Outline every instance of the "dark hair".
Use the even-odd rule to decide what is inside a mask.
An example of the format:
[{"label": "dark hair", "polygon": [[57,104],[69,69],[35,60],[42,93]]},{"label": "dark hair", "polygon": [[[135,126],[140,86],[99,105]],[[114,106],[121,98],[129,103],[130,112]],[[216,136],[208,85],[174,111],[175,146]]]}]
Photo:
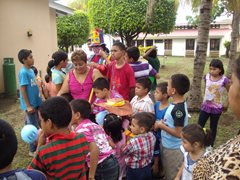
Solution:
[{"label": "dark hair", "polygon": [[101,44],[101,46],[104,52],[108,54],[111,52],[109,50],[106,46],[106,44]]},{"label": "dark hair", "polygon": [[81,99],[74,99],[76,100],[72,100],[70,103],[72,109],[74,113],[75,113],[79,112],[82,118],[89,118],[89,117],[91,113],[91,106],[89,102],[85,100]]},{"label": "dark hair", "polygon": [[212,59],[212,60],[209,65],[209,67],[212,67],[219,68],[221,71],[219,75],[223,75],[225,73],[222,61],[218,59]]},{"label": "dark hair", "polygon": [[18,144],[17,138],[13,128],[12,127],[9,123],[1,119],[0,120],[0,155],[0,169],[2,169],[6,167],[11,164],[16,153],[17,152]]},{"label": "dark hair", "polygon": [[126,48],[124,44],[118,41],[114,42],[112,46],[117,46],[120,50],[125,51],[126,51]]},{"label": "dark hair", "polygon": [[100,77],[96,79],[93,83],[92,88],[96,88],[97,89],[102,90],[106,88],[108,91],[110,88],[109,82],[106,78]]},{"label": "dark hair", "polygon": [[129,58],[133,58],[134,61],[138,61],[138,60],[140,56],[140,52],[138,48],[138,47],[133,46],[133,47],[126,48],[128,49],[126,51]]},{"label": "dark hair", "polygon": [[50,82],[51,76],[50,77],[47,73],[45,76],[45,82],[48,83]]},{"label": "dark hair", "polygon": [[176,89],[176,90],[179,95],[183,95],[187,92],[189,91],[190,85],[190,81],[188,77],[186,75],[182,74],[175,74],[171,76],[172,83],[172,87]]},{"label": "dark hair", "polygon": [[157,87],[163,94],[167,94],[167,89],[168,83],[166,82],[162,82],[158,84],[157,83]]},{"label": "dark hair", "polygon": [[155,118],[154,114],[153,114],[149,112],[138,112],[140,113],[136,113],[132,118],[135,118],[133,119],[137,120],[138,124],[140,127],[144,127],[148,133],[151,130],[155,122]]},{"label": "dark hair", "polygon": [[62,61],[63,61],[67,60],[68,56],[67,53],[66,53],[62,51],[56,51],[56,52],[52,54],[52,61],[51,59],[48,63],[48,67],[51,69],[52,67],[56,66]]},{"label": "dark hair", "polygon": [[105,115],[103,127],[105,131],[112,139],[114,143],[116,143],[122,140],[122,133],[124,130],[122,127],[122,121],[120,117],[112,113]]},{"label": "dark hair", "polygon": [[36,77],[38,73],[38,72],[37,68],[35,66],[31,66],[31,68],[33,71],[35,75]]},{"label": "dark hair", "polygon": [[20,62],[20,63],[24,64],[23,60],[26,59],[27,59],[27,57],[33,52],[31,50],[23,49],[21,49],[18,53],[18,58]]},{"label": "dark hair", "polygon": [[144,52],[146,53],[151,50],[151,51],[148,55],[148,57],[155,58],[157,57],[157,50],[155,49],[150,49],[152,48],[148,49]]},{"label": "dark hair", "polygon": [[60,95],[62,96],[61,97],[65,98],[68,102],[71,102],[73,99],[72,95],[69,93],[64,93]]},{"label": "dark hair", "polygon": [[80,60],[85,62],[86,64],[87,60],[87,55],[86,54],[83,50],[79,49],[81,50],[77,50],[72,53],[71,58],[72,61],[80,61]]},{"label": "dark hair", "polygon": [[145,90],[147,88],[149,93],[150,89],[151,91],[151,86],[152,84],[150,79],[148,78],[139,78],[141,79],[137,79],[136,83],[140,84]]},{"label": "dark hair", "polygon": [[72,117],[72,113],[71,108],[69,104],[65,98],[61,97],[57,96],[59,97],[52,97],[46,100],[40,107],[40,113],[44,121],[46,121],[49,119],[51,120],[54,125],[58,128],[63,128],[68,126],[70,122]]},{"label": "dark hair", "polygon": [[233,70],[236,75],[236,76],[240,81],[240,56],[236,59],[234,69]]},{"label": "dark hair", "polygon": [[186,126],[182,129],[182,134],[183,138],[184,138],[192,144],[196,142],[197,142],[204,147],[210,146],[212,143],[212,138],[211,131],[207,129],[204,132],[204,130],[200,125],[196,124],[190,124]]}]

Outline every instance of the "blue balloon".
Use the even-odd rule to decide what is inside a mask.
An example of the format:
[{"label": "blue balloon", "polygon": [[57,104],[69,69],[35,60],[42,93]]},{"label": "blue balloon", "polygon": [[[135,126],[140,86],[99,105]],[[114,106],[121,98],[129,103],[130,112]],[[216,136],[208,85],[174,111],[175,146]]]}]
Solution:
[{"label": "blue balloon", "polygon": [[106,110],[105,110],[103,111],[102,111],[97,114],[96,115],[95,120],[96,118],[96,122],[100,125],[103,126],[105,116],[110,113]]},{"label": "blue balloon", "polygon": [[21,133],[21,137],[24,142],[28,143],[32,143],[36,141],[38,137],[38,129],[33,125],[30,124],[26,125],[22,128]]}]

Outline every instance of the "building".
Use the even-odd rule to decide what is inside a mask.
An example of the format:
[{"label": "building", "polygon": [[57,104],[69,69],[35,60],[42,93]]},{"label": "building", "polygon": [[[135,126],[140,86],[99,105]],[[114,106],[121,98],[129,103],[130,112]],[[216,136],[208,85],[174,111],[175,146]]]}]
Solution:
[{"label": "building", "polygon": [[[154,35],[148,34],[144,40],[145,34],[141,34],[136,41],[137,46],[141,45],[144,46],[151,46],[155,44],[158,48],[158,55],[169,56],[188,56],[193,57],[195,54],[198,33],[197,26],[192,26],[184,24],[176,25],[174,30],[168,34],[156,34]],[[224,46],[224,41],[231,41],[231,32],[232,30],[231,25],[231,21],[232,20],[228,19],[211,25],[209,36],[208,46],[207,51],[207,56],[212,57],[219,57],[225,55],[226,50]]]},{"label": "building", "polygon": [[13,57],[16,69],[16,77],[18,72],[22,65],[18,60],[17,55],[18,51],[23,48],[32,50],[35,61],[35,65],[41,72],[45,73],[46,67],[48,62],[51,58],[52,53],[58,49],[57,44],[56,16],[61,15],[73,14],[73,10],[69,8],[62,5],[56,3],[55,0],[0,0],[0,37],[1,41],[0,46],[0,58],[1,62],[0,69],[0,93],[4,92],[3,73],[2,64],[5,57]]}]

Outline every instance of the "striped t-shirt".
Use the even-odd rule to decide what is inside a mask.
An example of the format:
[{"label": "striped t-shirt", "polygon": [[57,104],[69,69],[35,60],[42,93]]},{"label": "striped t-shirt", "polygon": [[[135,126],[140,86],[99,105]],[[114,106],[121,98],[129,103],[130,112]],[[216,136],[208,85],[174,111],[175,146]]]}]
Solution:
[{"label": "striped t-shirt", "polygon": [[39,147],[38,151],[36,155],[33,159],[28,168],[31,169],[36,169],[42,171],[46,175],[48,179],[71,179],[86,180],[86,175],[85,162],[86,156],[88,152],[88,144],[86,139],[83,134],[78,134],[78,136],[75,132],[71,132],[68,135],[64,134],[54,134],[49,137],[49,143],[40,147]]}]

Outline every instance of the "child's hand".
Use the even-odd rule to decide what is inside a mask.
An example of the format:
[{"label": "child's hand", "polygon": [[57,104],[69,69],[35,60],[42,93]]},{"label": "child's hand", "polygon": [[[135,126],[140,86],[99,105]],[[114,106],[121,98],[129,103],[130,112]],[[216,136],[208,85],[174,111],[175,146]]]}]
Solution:
[{"label": "child's hand", "polygon": [[88,65],[93,68],[97,68],[98,64],[94,62],[92,62]]},{"label": "child's hand", "polygon": [[34,113],[35,111],[35,109],[31,106],[27,106],[27,112],[30,113]]},{"label": "child's hand", "polygon": [[46,137],[44,131],[43,130],[39,133],[38,142],[38,147],[39,147],[45,144],[46,142]]},{"label": "child's hand", "polygon": [[162,128],[164,125],[163,120],[159,120],[161,121],[156,121],[154,125],[154,130],[162,129]]},{"label": "child's hand", "polygon": [[100,50],[99,53],[100,56],[105,59],[108,57],[106,53],[102,50]]}]

